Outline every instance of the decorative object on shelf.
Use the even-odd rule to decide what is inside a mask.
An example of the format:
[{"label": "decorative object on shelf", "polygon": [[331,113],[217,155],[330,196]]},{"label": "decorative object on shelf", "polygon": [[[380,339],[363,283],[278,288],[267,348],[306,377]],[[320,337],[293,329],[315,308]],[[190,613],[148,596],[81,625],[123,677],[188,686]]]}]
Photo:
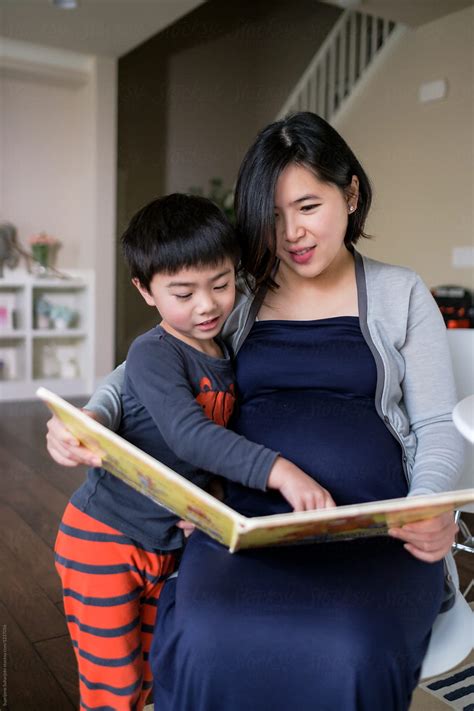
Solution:
[{"label": "decorative object on shelf", "polygon": [[56,378],[60,376],[60,362],[57,355],[57,349],[55,345],[50,344],[46,344],[43,349],[41,363],[41,370],[43,378]]},{"label": "decorative object on shelf", "polygon": [[57,357],[59,364],[59,373],[60,377],[66,380],[71,380],[79,377],[79,366],[76,355],[76,350],[74,347],[62,346],[57,346]]},{"label": "decorative object on shelf", "polygon": [[3,276],[4,265],[13,270],[17,266],[19,259],[19,249],[16,241],[17,233],[15,226],[9,222],[5,222],[0,224],[0,278],[4,277]]},{"label": "decorative object on shelf", "polygon": [[10,331],[15,329],[16,325],[15,298],[14,292],[5,291],[0,293],[0,333],[3,331]]},{"label": "decorative object on shelf", "polygon": [[4,348],[0,348],[0,380],[5,381],[10,380],[14,380],[18,377],[17,354],[14,347],[6,347]]},{"label": "decorative object on shelf", "polygon": [[35,327],[38,329],[53,329],[63,330],[72,328],[77,324],[78,318],[78,312],[66,305],[62,304],[53,304],[43,296],[39,296],[35,301]]},{"label": "decorative object on shelf", "polygon": [[35,327],[38,329],[49,329],[51,326],[50,316],[52,305],[48,300],[41,296],[35,300]]},{"label": "decorative object on shelf", "polygon": [[53,305],[50,312],[50,318],[55,329],[68,329],[74,327],[77,319],[77,312],[65,305]]},{"label": "decorative object on shelf", "polygon": [[49,275],[55,257],[60,244],[59,240],[53,236],[49,235],[45,232],[40,232],[39,234],[33,235],[28,240],[31,250],[32,257],[34,261],[32,268],[33,272],[39,276]]},{"label": "decorative object on shelf", "polygon": [[235,225],[234,200],[234,189],[223,188],[223,179],[215,177],[209,180],[209,187],[208,194],[204,195],[203,189],[199,187],[193,187],[189,188],[189,192],[193,195],[202,196],[206,197],[220,207],[229,220]]}]

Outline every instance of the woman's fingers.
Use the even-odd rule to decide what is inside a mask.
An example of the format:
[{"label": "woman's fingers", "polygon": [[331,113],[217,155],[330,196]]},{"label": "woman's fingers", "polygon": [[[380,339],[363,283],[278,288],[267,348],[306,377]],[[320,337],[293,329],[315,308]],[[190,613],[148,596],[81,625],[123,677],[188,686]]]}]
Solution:
[{"label": "woman's fingers", "polygon": [[452,512],[447,512],[436,517],[401,527],[388,529],[389,535],[405,542],[405,549],[417,558],[426,562],[434,562],[442,559],[450,550],[457,532],[458,528],[454,521]]},{"label": "woman's fingers", "polygon": [[94,454],[80,444],[80,442],[69,431],[57,417],[53,416],[47,423],[47,449],[51,457],[59,464],[69,467],[73,467],[78,465],[95,466],[100,466],[101,460],[99,456]]}]

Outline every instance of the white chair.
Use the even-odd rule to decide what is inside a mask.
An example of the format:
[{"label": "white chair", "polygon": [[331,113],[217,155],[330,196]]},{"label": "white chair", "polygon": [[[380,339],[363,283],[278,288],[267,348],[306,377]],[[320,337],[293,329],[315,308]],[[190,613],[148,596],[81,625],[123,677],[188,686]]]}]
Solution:
[{"label": "white chair", "polygon": [[[454,604],[452,608],[438,616],[433,626],[432,633],[428,649],[422,664],[421,679],[442,674],[460,663],[469,655],[473,648],[474,632],[474,614],[461,592],[457,590]],[[474,443],[474,396],[469,396],[458,403],[453,412],[453,420],[456,426],[469,442]],[[463,482],[459,488],[469,488],[473,486],[472,477],[472,471],[470,467],[463,472]],[[472,463],[472,448],[467,460]],[[470,549],[465,546],[460,546],[455,544],[454,548]]]},{"label": "white chair", "polygon": [[[474,395],[470,395],[459,402],[453,410],[453,421],[457,428],[466,439],[472,444],[474,444]],[[471,485],[474,485],[474,484],[471,478]]]},{"label": "white chair", "polygon": [[424,679],[444,673],[461,663],[472,651],[474,635],[474,614],[469,605],[458,589],[454,606],[446,612],[438,615],[432,629],[432,633],[428,649],[423,661],[420,679]]}]

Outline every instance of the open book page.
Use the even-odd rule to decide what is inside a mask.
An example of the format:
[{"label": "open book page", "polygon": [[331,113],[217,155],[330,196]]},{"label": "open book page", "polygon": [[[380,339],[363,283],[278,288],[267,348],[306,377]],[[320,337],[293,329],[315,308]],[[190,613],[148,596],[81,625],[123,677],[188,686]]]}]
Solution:
[{"label": "open book page", "polygon": [[102,456],[103,467],[143,494],[181,517],[193,523],[200,529],[233,551],[245,548],[340,540],[385,534],[389,526],[398,526],[432,517],[474,501],[474,489],[373,502],[320,510],[250,518],[246,518],[125,440],[90,418],[49,390],[41,388],[36,393],[86,447]]},{"label": "open book page", "polygon": [[144,495],[168,509],[180,517],[194,523],[197,527],[229,548],[233,545],[237,522],[247,520],[232,509],[180,475],[83,413],[78,409],[53,393],[43,388],[39,388],[37,394],[83,445],[95,453],[102,457],[102,467]]},{"label": "open book page", "polygon": [[246,529],[238,534],[234,549],[274,545],[286,545],[299,542],[305,543],[331,541],[359,538],[386,534],[389,528],[427,519],[474,501],[474,489],[469,489],[436,494],[401,498],[339,507],[333,509],[285,514],[246,519]]}]

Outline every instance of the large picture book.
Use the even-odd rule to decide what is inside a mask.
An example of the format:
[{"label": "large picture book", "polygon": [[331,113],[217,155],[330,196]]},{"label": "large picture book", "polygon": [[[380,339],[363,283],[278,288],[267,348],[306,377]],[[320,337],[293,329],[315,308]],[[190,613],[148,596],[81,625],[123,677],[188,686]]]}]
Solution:
[{"label": "large picture book", "polygon": [[426,519],[474,501],[474,488],[470,489],[351,505],[333,508],[249,518],[245,517],[180,475],[94,420],[55,394],[43,388],[39,388],[37,394],[83,445],[101,457],[104,468],[144,495],[186,520],[234,552],[246,548],[339,540],[386,534],[388,528]]}]

